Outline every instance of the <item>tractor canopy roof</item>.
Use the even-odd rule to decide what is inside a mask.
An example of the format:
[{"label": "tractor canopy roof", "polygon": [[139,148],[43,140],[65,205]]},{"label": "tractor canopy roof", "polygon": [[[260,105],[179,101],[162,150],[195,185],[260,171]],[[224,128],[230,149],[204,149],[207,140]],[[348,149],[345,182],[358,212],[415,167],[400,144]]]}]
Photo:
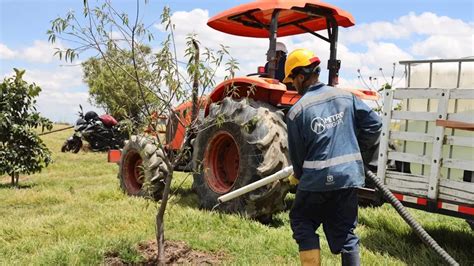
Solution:
[{"label": "tractor canopy roof", "polygon": [[211,27],[219,31],[233,35],[262,38],[268,38],[272,16],[274,11],[279,10],[277,35],[280,37],[327,29],[327,17],[333,16],[338,26],[347,27],[353,26],[355,23],[354,19],[350,13],[331,5],[317,0],[259,0],[249,3],[240,5],[220,13],[211,18],[207,24]]}]

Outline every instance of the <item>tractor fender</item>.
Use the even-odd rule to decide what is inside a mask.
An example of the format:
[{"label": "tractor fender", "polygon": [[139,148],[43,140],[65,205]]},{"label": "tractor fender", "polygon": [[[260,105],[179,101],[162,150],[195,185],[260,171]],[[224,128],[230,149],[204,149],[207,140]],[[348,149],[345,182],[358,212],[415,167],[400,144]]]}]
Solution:
[{"label": "tractor fender", "polygon": [[[217,85],[208,98],[208,104],[221,101],[224,98],[229,96],[235,99],[246,97],[262,102],[268,103],[274,106],[292,106],[302,97],[295,90],[288,90],[285,84],[281,83],[277,80],[269,78],[255,77],[238,77],[227,80]],[[361,99],[375,101],[379,99],[379,96],[376,91],[364,89],[340,88],[349,92]],[[208,106],[206,109],[206,116],[208,113]]]},{"label": "tractor fender", "polygon": [[[227,97],[238,99],[246,97],[262,102],[268,103],[274,106],[279,106],[281,105],[290,106],[297,102],[302,97],[295,91],[288,90],[285,84],[281,83],[277,80],[269,78],[255,77],[237,77],[222,82],[216,86],[209,96],[209,103],[218,102]],[[208,112],[206,109],[206,116]]]},{"label": "tractor fender", "polygon": [[[204,116],[207,116],[209,112],[209,107],[211,103],[218,102],[227,97],[238,99],[246,97],[262,102],[265,102],[275,106],[291,106],[298,101],[301,97],[296,91],[291,91],[287,90],[286,85],[281,83],[277,80],[268,78],[254,77],[236,77],[238,78],[229,79],[218,84],[212,92],[205,98],[200,98],[200,108],[205,110]],[[192,102],[188,101],[179,105],[174,109],[174,113],[169,117],[168,121],[166,139],[167,147],[173,150],[179,150],[183,145],[186,133],[186,128],[191,122],[191,114]]]},{"label": "tractor fender", "polygon": [[[276,107],[291,107],[302,97],[296,91],[288,90],[285,84],[281,83],[277,80],[269,78],[255,77],[237,77],[226,80],[217,85],[213,91],[206,97],[202,97],[199,101],[200,108],[205,110],[204,116],[209,115],[209,107],[211,103],[219,102],[225,98],[229,97],[236,99],[247,97],[256,101],[268,103]],[[186,128],[191,122],[191,116],[192,102],[188,101],[179,105],[174,109],[174,113],[169,118],[166,133],[166,139],[167,147],[172,150],[178,150],[182,148],[186,134]],[[361,99],[370,100],[377,100],[378,96],[373,91],[361,89],[353,89],[341,88],[352,93]]]}]

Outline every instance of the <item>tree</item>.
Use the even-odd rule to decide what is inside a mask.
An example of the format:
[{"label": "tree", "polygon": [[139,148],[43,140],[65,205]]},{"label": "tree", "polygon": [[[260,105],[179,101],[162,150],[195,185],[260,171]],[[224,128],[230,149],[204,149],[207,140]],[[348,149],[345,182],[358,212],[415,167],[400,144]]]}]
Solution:
[{"label": "tree", "polygon": [[[57,48],[56,55],[67,61],[72,61],[80,54],[86,51],[92,51],[98,54],[97,58],[110,74],[108,81],[112,80],[116,84],[120,84],[121,78],[127,79],[135,84],[139,95],[139,100],[128,97],[127,101],[140,102],[144,126],[152,125],[155,136],[159,135],[159,130],[153,120],[154,117],[167,116],[172,119],[183,119],[184,114],[176,114],[173,104],[194,99],[193,106],[204,103],[196,101],[196,89],[203,93],[205,89],[215,84],[214,77],[218,67],[222,64],[224,56],[228,56],[227,48],[222,46],[217,52],[204,47],[201,54],[198,47],[199,43],[194,35],[190,35],[187,40],[186,56],[188,60],[185,67],[187,74],[180,73],[173,31],[174,26],[171,20],[170,9],[165,7],[161,16],[161,24],[167,33],[161,42],[158,51],[150,56],[143,49],[145,42],[151,42],[154,38],[148,27],[143,24],[140,14],[141,1],[137,0],[136,11],[131,21],[128,14],[119,12],[112,4],[110,0],[105,0],[103,4],[95,7],[91,7],[88,0],[84,0],[82,16],[78,16],[72,11],[65,16],[54,19],[48,32],[50,42],[54,43],[57,38],[62,40],[71,46],[64,49]],[[158,256],[160,264],[164,264],[164,217],[169,198],[173,169],[181,162],[182,158],[189,155],[189,145],[178,151],[168,151],[159,137],[142,136],[133,136],[128,143],[134,143],[137,149],[142,148],[144,155],[148,155],[146,162],[153,171],[148,170],[143,174],[146,180],[144,186],[153,185],[164,185],[161,201],[156,214],[156,237],[158,245]],[[232,75],[237,67],[236,61],[231,59],[227,64],[227,69]],[[118,54],[127,57],[126,62],[131,62],[132,69],[123,64],[114,56]],[[197,120],[190,123],[186,131],[195,133],[192,129],[196,128]],[[117,89],[123,95],[128,95],[128,88],[120,85]],[[200,107],[192,109],[197,111]]]},{"label": "tree", "polygon": [[[106,59],[100,58],[91,58],[84,62],[82,64],[84,74],[83,79],[89,86],[89,92],[91,103],[106,110],[111,115],[120,120],[128,118],[138,122],[144,109],[144,102],[140,98],[140,91],[136,82],[128,77],[126,73],[132,73],[134,67],[131,58],[132,51],[128,50],[122,50],[116,47],[111,43],[105,52],[105,58],[116,62],[108,67]],[[144,80],[149,82],[151,78],[145,70],[144,64],[147,62],[140,57],[138,61],[138,66],[140,70],[139,76]],[[152,55],[150,47],[144,45],[137,48],[149,62]],[[149,91],[145,91],[145,98],[147,103],[152,103],[157,101],[155,95]],[[119,68],[116,64],[120,64]]]},{"label": "tree", "polygon": [[7,174],[11,176],[12,185],[18,186],[19,174],[32,174],[40,171],[51,162],[51,154],[34,129],[39,127],[50,130],[52,127],[52,122],[46,118],[40,116],[35,107],[36,102],[35,98],[39,95],[41,88],[33,83],[32,85],[21,79],[26,71],[15,69],[15,76],[7,78],[0,84],[0,174]]},{"label": "tree", "polygon": [[[397,82],[395,82],[396,63],[392,63],[392,71],[391,75],[389,79],[386,78],[383,68],[379,68],[380,75],[378,78],[375,76],[368,76],[368,83],[365,79],[360,69],[357,68],[358,78],[361,83],[366,89],[375,91],[380,98],[379,100],[375,101],[376,107],[373,107],[373,110],[377,112],[380,116],[382,113],[384,103],[383,98],[384,91],[392,90],[394,86],[394,81],[396,85],[404,78],[406,77],[406,70]],[[395,105],[394,110],[402,110],[402,103],[400,102]],[[384,83],[380,86],[378,84],[378,80],[384,79]]]}]

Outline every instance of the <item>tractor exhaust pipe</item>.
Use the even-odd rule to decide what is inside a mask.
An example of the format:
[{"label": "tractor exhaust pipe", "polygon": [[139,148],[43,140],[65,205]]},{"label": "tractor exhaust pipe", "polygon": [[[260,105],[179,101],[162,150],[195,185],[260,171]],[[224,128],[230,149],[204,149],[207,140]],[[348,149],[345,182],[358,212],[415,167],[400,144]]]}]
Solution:
[{"label": "tractor exhaust pipe", "polygon": [[293,166],[289,166],[269,176],[259,180],[246,186],[240,188],[236,190],[219,197],[218,200],[219,204],[222,203],[229,201],[242,195],[248,193],[277,180],[283,179],[293,174]]}]

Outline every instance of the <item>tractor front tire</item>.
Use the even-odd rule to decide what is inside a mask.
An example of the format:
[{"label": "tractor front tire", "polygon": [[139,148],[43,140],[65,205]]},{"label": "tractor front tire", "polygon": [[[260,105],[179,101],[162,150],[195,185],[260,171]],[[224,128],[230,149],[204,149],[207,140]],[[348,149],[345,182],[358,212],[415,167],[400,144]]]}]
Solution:
[{"label": "tractor front tire", "polygon": [[[284,113],[269,104],[248,99],[236,100],[228,97],[217,103],[211,104],[209,115],[200,126],[196,138],[193,143],[194,182],[193,187],[199,196],[201,208],[212,209],[218,202],[218,197],[259,180],[276,172],[289,165],[286,124],[284,122]],[[239,213],[248,217],[267,222],[275,212],[284,210],[286,206],[284,200],[290,186],[288,180],[284,179],[265,186],[247,194],[220,205],[216,209],[230,213]]]},{"label": "tractor front tire", "polygon": [[164,179],[169,171],[164,161],[164,152],[156,146],[153,138],[146,136],[132,136],[126,143],[122,151],[119,175],[120,185],[122,190],[129,195],[143,197],[159,201],[162,197],[164,187]]}]

